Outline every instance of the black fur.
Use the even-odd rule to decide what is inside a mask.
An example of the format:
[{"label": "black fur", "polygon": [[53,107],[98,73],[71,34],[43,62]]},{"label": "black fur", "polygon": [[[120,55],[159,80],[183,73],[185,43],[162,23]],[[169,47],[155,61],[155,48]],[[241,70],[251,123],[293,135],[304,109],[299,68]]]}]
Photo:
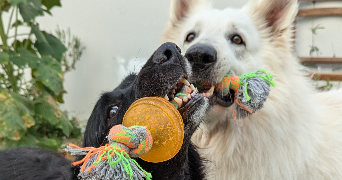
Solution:
[{"label": "black fur", "polygon": [[20,148],[11,148],[4,150],[0,150],[0,179],[3,180],[67,180],[72,179],[73,175],[73,168],[70,162],[60,155],[52,151],[44,149],[25,147]]},{"label": "black fur", "polygon": [[[136,100],[143,97],[157,96],[164,97],[181,78],[190,75],[186,68],[186,62],[181,55],[178,47],[172,43],[165,43],[159,48],[154,53],[137,75],[133,74],[129,75],[120,85],[111,92],[104,93],[96,104],[88,122],[84,136],[84,146],[89,146],[98,147],[108,143],[106,137],[111,127],[121,123],[124,115],[131,104]],[[185,135],[183,145],[178,154],[173,158],[165,162],[157,163],[152,163],[146,162],[137,158],[138,163],[147,171],[152,173],[153,179],[158,180],[160,179],[165,180],[172,179],[176,180],[185,179],[203,179],[203,175],[201,159],[190,141],[191,136],[197,128],[200,122],[200,117],[191,117],[205,102],[204,97],[197,95],[189,101],[185,107],[179,110],[182,115],[185,126]],[[109,112],[112,106],[119,106],[119,111],[113,118],[109,118]]]}]

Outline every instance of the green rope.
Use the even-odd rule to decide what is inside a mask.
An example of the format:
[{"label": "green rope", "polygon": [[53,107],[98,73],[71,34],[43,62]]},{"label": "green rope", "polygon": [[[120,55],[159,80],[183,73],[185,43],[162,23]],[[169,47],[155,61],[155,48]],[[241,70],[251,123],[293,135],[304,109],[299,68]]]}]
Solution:
[{"label": "green rope", "polygon": [[133,163],[134,162],[136,165],[136,166],[144,172],[146,176],[146,178],[145,176],[146,180],[151,180],[152,178],[152,177],[151,173],[149,173],[142,168],[138,163],[139,162],[137,162],[133,159],[131,159]]},{"label": "green rope", "polygon": [[[125,172],[129,175],[131,180],[133,179],[133,171],[129,161],[132,161],[141,171],[145,173],[146,177],[145,176],[146,180],[151,180],[152,176],[152,175],[143,169],[134,159],[130,158],[128,154],[124,151],[120,151],[122,152],[120,154],[116,149],[116,145],[118,144],[113,144],[114,150],[113,149],[109,149],[108,151],[102,153],[100,156],[99,160],[93,163],[95,165],[99,164],[101,161],[103,156],[106,154],[107,156],[108,161],[107,161],[110,166],[114,166],[120,162],[121,162],[124,168]],[[110,155],[113,150],[116,155],[117,155],[118,159],[114,161],[109,162],[112,158],[112,156]]]},{"label": "green rope", "polygon": [[245,91],[246,97],[248,101],[250,100],[250,96],[248,95],[247,88],[248,83],[247,80],[254,77],[259,77],[261,78],[269,84],[273,86],[273,87],[275,86],[275,82],[271,79],[273,79],[273,75],[269,74],[266,70],[262,69],[259,69],[256,71],[244,74],[239,77],[240,81],[239,80],[240,85],[245,86]]}]

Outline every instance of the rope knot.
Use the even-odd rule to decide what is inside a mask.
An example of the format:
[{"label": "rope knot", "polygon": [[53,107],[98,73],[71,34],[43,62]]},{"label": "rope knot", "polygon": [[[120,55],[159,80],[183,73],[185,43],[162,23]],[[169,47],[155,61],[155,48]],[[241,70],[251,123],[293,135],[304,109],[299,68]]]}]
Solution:
[{"label": "rope knot", "polygon": [[119,147],[123,148],[130,157],[139,157],[145,154],[151,149],[153,142],[152,136],[150,132],[145,128],[141,126],[136,126],[126,127],[120,124],[120,125],[113,126],[109,132],[108,139],[110,144],[117,142]]},{"label": "rope knot", "polygon": [[83,180],[102,179],[110,179],[133,180],[141,180],[145,179],[149,180],[152,178],[151,174],[142,169],[137,162],[130,157],[140,157],[150,150],[153,142],[151,134],[147,129],[141,126],[136,126],[126,127],[120,124],[111,128],[108,136],[109,144],[104,145],[97,148],[93,147],[79,147],[73,144],[69,144],[66,149],[72,155],[87,155],[81,160],[73,163],[74,167],[82,164],[78,177]]},{"label": "rope knot", "polygon": [[235,107],[234,116],[235,121],[238,117],[240,119],[244,118],[258,110],[262,108],[269,94],[270,90],[270,86],[276,86],[273,80],[273,76],[263,69],[259,69],[259,70],[249,73],[244,74],[240,76],[235,76],[234,72],[230,71],[226,74],[221,82],[216,86],[216,90],[218,97],[222,98],[230,93],[230,89],[234,90],[235,93],[234,96]]}]

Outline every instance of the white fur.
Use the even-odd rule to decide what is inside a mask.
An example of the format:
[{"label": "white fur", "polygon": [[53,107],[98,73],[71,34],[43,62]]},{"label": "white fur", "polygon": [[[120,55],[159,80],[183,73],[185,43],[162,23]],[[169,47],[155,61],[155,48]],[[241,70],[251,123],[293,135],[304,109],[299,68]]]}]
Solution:
[{"label": "white fur", "polygon": [[[232,117],[232,107],[226,108],[217,105],[207,113],[203,123],[193,137],[193,141],[201,148],[200,152],[203,157],[209,160],[207,164],[207,179],[223,180],[228,179],[248,180],[253,179],[287,180],[304,179],[310,180],[327,179],[342,179],[342,90],[336,90],[323,93],[319,93],[314,90],[309,79],[304,76],[301,65],[293,52],[291,25],[297,11],[296,0],[261,0],[257,2],[251,2],[241,9],[233,9],[229,8],[222,10],[211,9],[209,5],[201,1],[191,0],[186,5],[186,13],[177,13],[177,8],[171,9],[171,21],[165,35],[165,41],[175,42],[184,52],[192,45],[198,43],[210,44],[216,49],[218,60],[215,71],[211,74],[218,83],[227,71],[232,70],[238,74],[249,72],[262,68],[275,75],[276,86],[271,88],[271,92],[263,108],[247,118],[235,121]],[[241,34],[247,46],[239,46],[230,42],[228,37],[234,33]],[[190,43],[184,43],[185,36],[192,31],[199,32],[194,41]],[[282,3],[286,4],[278,16],[270,16],[273,10]],[[179,7],[182,0],[175,0],[172,7]],[[275,17],[274,23],[267,23],[266,18]]]}]

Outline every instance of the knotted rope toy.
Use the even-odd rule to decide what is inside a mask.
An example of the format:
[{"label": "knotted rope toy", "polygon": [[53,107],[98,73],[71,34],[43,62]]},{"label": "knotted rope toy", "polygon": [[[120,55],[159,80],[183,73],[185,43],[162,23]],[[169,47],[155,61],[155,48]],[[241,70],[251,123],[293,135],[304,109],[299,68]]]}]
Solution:
[{"label": "knotted rope toy", "polygon": [[229,88],[235,91],[234,97],[235,107],[234,116],[234,120],[244,118],[253,113],[255,113],[256,110],[261,109],[269,94],[270,90],[270,85],[275,86],[275,84],[273,80],[273,76],[263,69],[259,69],[259,70],[249,73],[244,74],[238,77],[231,71],[225,75],[222,81],[217,85],[215,89],[217,93],[217,95],[222,97],[227,95],[229,92]]},{"label": "knotted rope toy", "polygon": [[81,165],[79,177],[86,180],[95,179],[109,179],[132,180],[141,180],[145,178],[148,180],[152,178],[151,174],[142,169],[137,162],[133,159],[138,157],[148,162],[156,163],[166,161],[170,159],[176,155],[182,146],[184,137],[184,126],[182,118],[179,112],[175,106],[164,98],[156,97],[147,97],[136,100],[126,112],[121,125],[117,125],[111,128],[108,136],[109,144],[98,148],[88,147],[82,148],[70,143],[66,150],[73,155],[87,155],[81,160],[73,163],[74,166]]},{"label": "knotted rope toy", "polygon": [[66,149],[72,155],[87,155],[82,160],[72,163],[75,166],[82,164],[79,175],[78,175],[80,179],[88,180],[99,179],[110,180],[108,179],[133,180],[141,180],[145,178],[149,180],[152,178],[151,174],[142,169],[137,162],[130,157],[139,157],[147,153],[151,149],[153,140],[150,132],[145,128],[141,126],[132,126],[128,128],[122,125],[116,125],[111,128],[108,136],[109,144],[107,144],[98,148],[88,147],[83,148],[73,144],[69,144]]}]

